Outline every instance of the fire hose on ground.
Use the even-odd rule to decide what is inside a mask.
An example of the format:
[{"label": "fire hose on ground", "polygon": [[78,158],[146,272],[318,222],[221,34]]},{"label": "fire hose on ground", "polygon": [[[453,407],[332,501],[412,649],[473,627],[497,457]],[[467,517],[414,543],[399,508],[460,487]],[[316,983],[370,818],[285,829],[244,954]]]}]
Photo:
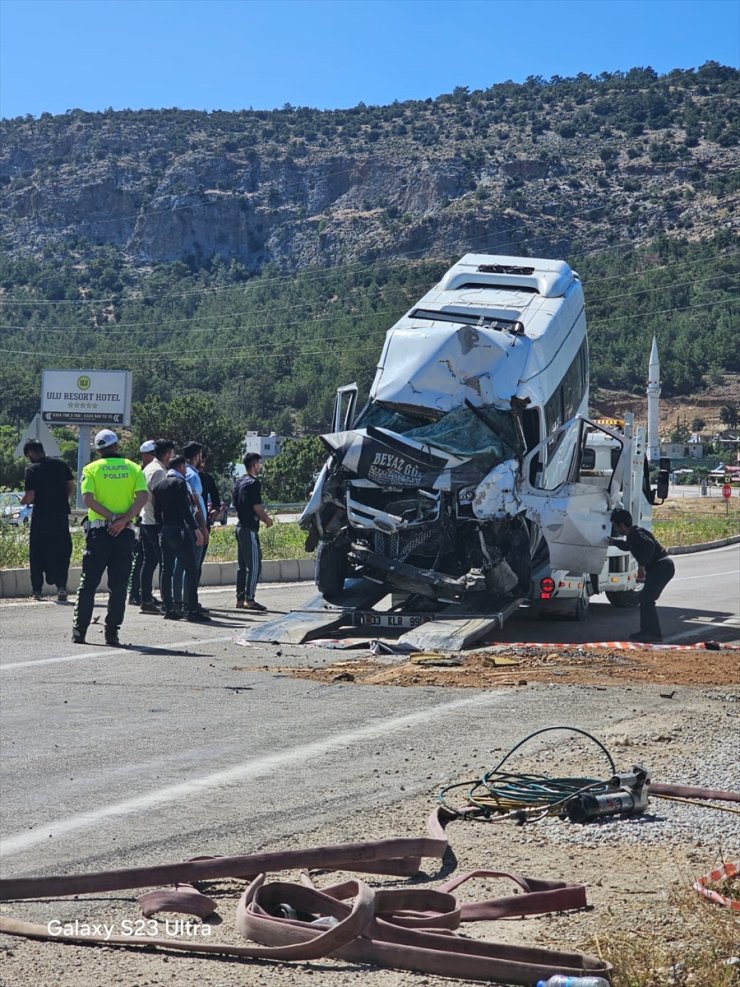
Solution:
[{"label": "fire hose on ground", "polygon": [[[611,964],[587,954],[474,940],[456,935],[461,923],[531,915],[586,907],[585,886],[485,870],[459,875],[436,889],[404,888],[378,891],[357,878],[319,890],[306,877],[303,884],[265,881],[265,871],[306,868],[336,869],[395,875],[417,874],[423,857],[442,859],[449,847],[445,827],[453,815],[440,806],[427,820],[428,837],[404,838],[230,857],[208,857],[172,864],[85,874],[0,880],[0,901],[79,895],[171,884],[177,887],[146,894],[139,899],[145,915],[166,909],[207,917],[217,904],[191,886],[194,881],[236,877],[249,881],[236,909],[236,930],[252,943],[235,945],[138,935],[105,937],[85,934],[52,934],[47,926],[0,915],[0,933],[35,939],[131,947],[162,947],[170,950],[254,959],[302,962],[329,957],[405,970],[529,987],[556,974],[610,976]],[[468,880],[497,877],[511,878],[522,893],[462,905],[452,893]]]},{"label": "fire hose on ground", "polygon": [[[0,880],[0,901],[26,900],[171,885],[138,897],[144,915],[173,911],[208,918],[218,905],[194,887],[193,882],[227,878],[248,881],[236,909],[236,928],[251,944],[239,945],[137,935],[100,937],[93,934],[51,933],[49,927],[0,915],[0,933],[44,940],[138,947],[162,947],[170,950],[254,959],[303,962],[328,957],[406,970],[530,987],[555,975],[611,977],[611,964],[588,954],[473,940],[455,934],[462,923],[577,909],[587,906],[584,885],[530,878],[499,871],[480,870],[462,874],[434,889],[406,888],[377,890],[357,878],[319,890],[305,874],[302,883],[266,882],[266,871],[311,868],[402,876],[417,874],[423,857],[442,859],[449,848],[445,827],[454,818],[514,819],[520,823],[554,813],[580,823],[605,815],[630,815],[644,813],[650,795],[678,800],[740,802],[740,794],[680,785],[652,784],[644,767],[620,774],[605,746],[585,731],[571,727],[548,727],[527,736],[479,779],[447,786],[439,793],[442,804],[428,819],[427,836],[228,857],[201,857],[180,863],[85,874]],[[610,774],[608,780],[517,774],[501,770],[511,755],[533,737],[555,729],[579,733],[594,742],[606,757]],[[462,905],[452,893],[469,880],[505,877],[515,882],[521,893]],[[467,805],[459,809],[446,804],[449,793],[462,787],[467,787]],[[701,893],[717,900],[707,886],[719,871],[699,881]]]}]

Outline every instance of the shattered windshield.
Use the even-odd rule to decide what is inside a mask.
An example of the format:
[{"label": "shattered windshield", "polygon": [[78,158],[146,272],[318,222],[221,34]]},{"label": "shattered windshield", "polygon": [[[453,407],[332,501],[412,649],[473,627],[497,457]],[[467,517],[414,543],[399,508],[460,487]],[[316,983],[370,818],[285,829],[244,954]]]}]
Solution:
[{"label": "shattered windshield", "polygon": [[511,412],[488,408],[472,410],[469,406],[462,406],[432,421],[421,415],[417,416],[377,403],[369,406],[356,424],[356,428],[380,427],[422,443],[427,443],[439,449],[457,456],[467,457],[483,454],[493,455],[499,462],[516,456],[520,450],[514,418]]}]

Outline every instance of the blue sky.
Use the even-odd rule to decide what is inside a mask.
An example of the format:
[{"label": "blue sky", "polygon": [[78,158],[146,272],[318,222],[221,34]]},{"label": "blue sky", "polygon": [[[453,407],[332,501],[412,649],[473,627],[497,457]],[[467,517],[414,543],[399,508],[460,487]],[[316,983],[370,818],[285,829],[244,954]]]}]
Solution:
[{"label": "blue sky", "polygon": [[709,59],[736,66],[740,64],[740,0],[246,0],[0,0],[0,117],[81,110],[178,107],[184,109],[270,109],[286,105],[334,108],[434,97],[461,85],[477,90],[508,79],[522,82],[528,75],[563,76],[651,66],[658,72],[697,67]]}]

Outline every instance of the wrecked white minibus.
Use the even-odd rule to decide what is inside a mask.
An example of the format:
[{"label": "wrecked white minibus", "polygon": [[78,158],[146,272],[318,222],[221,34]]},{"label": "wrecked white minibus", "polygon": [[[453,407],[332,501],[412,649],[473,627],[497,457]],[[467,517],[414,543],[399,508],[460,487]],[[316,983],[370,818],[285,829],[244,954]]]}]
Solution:
[{"label": "wrecked white minibus", "polygon": [[[495,600],[516,599],[580,617],[606,572],[611,509],[623,503],[626,470],[634,466],[631,441],[621,432],[587,421],[589,375],[584,296],[578,275],[563,261],[467,254],[388,332],[366,406],[356,415],[357,385],[349,385],[338,390],[332,433],[322,436],[330,454],[299,523],[307,532],[307,549],[317,548],[316,585],[327,600],[338,600],[348,578],[360,576],[407,598],[416,608],[459,603],[481,592]],[[584,465],[584,454],[599,432],[616,452],[596,479]],[[642,486],[643,463],[631,486]],[[651,500],[649,487],[641,494]]]}]

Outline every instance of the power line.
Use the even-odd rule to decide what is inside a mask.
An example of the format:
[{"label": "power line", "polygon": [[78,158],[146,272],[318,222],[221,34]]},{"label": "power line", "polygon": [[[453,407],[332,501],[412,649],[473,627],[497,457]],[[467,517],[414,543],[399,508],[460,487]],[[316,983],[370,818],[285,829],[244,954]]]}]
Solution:
[{"label": "power line", "polygon": [[[233,361],[237,357],[256,359],[282,358],[283,354],[273,352],[293,344],[297,341],[286,339],[262,346],[261,348],[270,352],[260,352],[260,347],[243,348],[239,349],[231,348],[220,357],[211,347],[202,350],[190,349],[184,354],[182,350],[172,351],[157,350],[148,354],[151,358],[186,359],[208,355],[214,358],[212,362],[222,359]],[[702,309],[714,306],[721,307],[732,304],[736,299],[732,299],[725,302],[716,300],[698,304],[629,314],[590,323],[591,327],[609,325],[628,319],[646,319],[656,316]],[[306,341],[309,347],[321,344],[317,349],[295,347],[291,355],[297,357],[326,353],[325,343],[350,340],[359,337],[368,338],[373,334],[387,331],[386,327],[376,329],[364,329],[354,333],[344,333],[339,336],[316,338]],[[25,350],[7,349],[3,351],[8,354],[41,357],[59,357],[60,353],[34,350]],[[141,359],[147,352],[146,350],[120,352],[106,356],[107,360],[124,358]]]},{"label": "power line", "polygon": [[[0,330],[9,331],[27,331],[33,333],[94,333],[108,338],[114,335],[128,334],[131,328],[138,328],[137,336],[163,333],[166,326],[185,325],[189,333],[214,331],[212,327],[193,327],[191,322],[206,319],[220,319],[220,330],[228,328],[237,328],[224,325],[226,319],[236,319],[245,313],[237,312],[228,316],[220,315],[198,317],[194,319],[170,320],[159,322],[127,323],[114,324],[114,329],[103,326],[70,326],[54,327],[16,326],[0,325]],[[243,328],[251,332],[281,327],[317,325],[355,318],[367,318],[394,314],[395,309],[374,311],[346,312],[330,316],[319,316],[315,318],[305,318],[288,321],[281,320],[267,323],[247,323]],[[670,282],[652,287],[641,288],[598,299],[599,304],[609,301],[613,298],[622,298],[716,281],[735,276],[731,271],[709,277],[680,282]],[[417,291],[421,286],[404,286],[404,292]],[[584,287],[593,283],[600,284],[601,278],[593,282],[584,282]],[[386,289],[380,289],[378,293],[383,298]],[[151,329],[139,328],[143,326],[157,326]]]},{"label": "power line", "polygon": [[632,313],[603,320],[599,320],[590,323],[591,327],[609,325],[628,319],[644,319],[650,317],[694,310],[715,306],[722,306],[738,303],[736,299],[730,299],[725,302],[715,301],[711,301],[694,305],[684,306],[652,311]]}]

